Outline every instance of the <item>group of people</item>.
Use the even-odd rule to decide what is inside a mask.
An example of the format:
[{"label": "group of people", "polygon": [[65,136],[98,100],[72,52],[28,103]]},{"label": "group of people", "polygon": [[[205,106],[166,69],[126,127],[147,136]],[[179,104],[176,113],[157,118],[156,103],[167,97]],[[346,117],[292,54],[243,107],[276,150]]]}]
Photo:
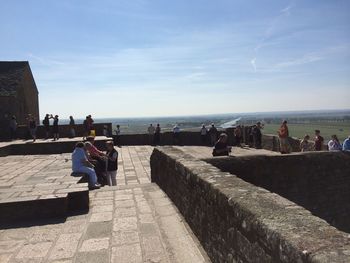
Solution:
[{"label": "group of people", "polygon": [[[161,128],[159,122],[156,126],[156,127],[151,124],[149,126],[147,129],[147,130],[149,137],[149,143],[152,145],[158,145],[160,144],[160,140]],[[180,132],[180,130],[177,131]]]},{"label": "group of people", "polygon": [[73,173],[83,173],[87,175],[88,177],[89,190],[97,189],[104,185],[114,186],[118,185],[116,179],[118,167],[118,151],[116,150],[112,141],[107,141],[106,146],[107,152],[100,151],[95,145],[95,141],[93,136],[87,136],[85,142],[78,142],[75,146],[75,148],[72,154],[72,167]]},{"label": "group of people", "polygon": [[[50,123],[50,119],[53,119],[52,131],[53,137],[53,141],[59,140],[59,127],[58,129],[59,116],[57,115],[53,116],[52,114],[46,114],[44,119],[43,119],[42,123],[45,129],[45,139],[48,139],[50,136],[50,130],[51,132]],[[72,116],[70,116],[71,122],[72,120],[74,124],[74,120]]]},{"label": "group of people", "polygon": [[[325,141],[321,134],[320,130],[316,129],[314,135],[314,143],[310,142],[310,135],[306,134],[300,143],[300,152],[314,151],[318,151],[327,150],[325,145]],[[286,120],[284,120],[278,132],[279,139],[280,143],[280,150],[282,154],[286,154],[292,151],[290,143],[289,131]],[[343,144],[341,144],[337,136],[338,135],[332,135],[330,139],[327,144],[328,150],[331,151],[342,151],[340,150],[349,151],[350,149],[350,136],[345,140]]]},{"label": "group of people", "polygon": [[[52,133],[53,141],[59,140],[60,136],[59,135],[59,116],[51,114],[46,114],[42,122],[45,132],[45,140],[49,139]],[[32,114],[28,114],[26,118],[28,130],[29,134],[35,143],[37,136],[37,125],[36,118]],[[84,130],[84,137],[83,139],[90,135],[93,130],[93,125],[94,121],[89,114],[83,122]],[[17,131],[18,125],[16,117],[12,116],[9,126],[11,139],[13,140],[17,138]],[[76,128],[75,121],[73,116],[69,116],[69,137],[72,138],[76,137]],[[53,120],[51,125],[50,121],[51,118]]]},{"label": "group of people", "polygon": [[[300,152],[313,151],[320,151],[324,150],[335,151],[350,151],[350,136],[341,143],[336,135],[332,135],[326,146],[325,141],[321,134],[320,130],[315,130],[315,135],[313,143],[310,140],[310,136],[306,135],[300,143]],[[286,119],[284,120],[281,125],[277,133],[279,138],[279,142],[280,150],[281,154],[287,154],[292,152],[291,139],[289,135],[289,131]],[[253,147],[257,149],[262,149],[262,133],[263,125],[258,121],[255,125],[248,127],[247,133],[249,137],[248,140],[250,144],[249,146]],[[219,137],[214,146],[213,152],[213,156],[229,155],[230,150],[231,151],[232,147],[228,146],[228,137],[226,133],[221,133]],[[241,146],[243,132],[242,128],[239,124],[234,130],[234,136],[235,146]]]}]

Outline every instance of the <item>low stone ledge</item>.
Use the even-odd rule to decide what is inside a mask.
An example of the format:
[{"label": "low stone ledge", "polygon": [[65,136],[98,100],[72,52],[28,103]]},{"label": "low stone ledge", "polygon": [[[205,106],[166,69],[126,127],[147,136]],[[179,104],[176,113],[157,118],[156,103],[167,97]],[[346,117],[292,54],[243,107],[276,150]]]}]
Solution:
[{"label": "low stone ledge", "polygon": [[213,262],[350,262],[350,238],[347,234],[336,229],[323,220],[314,216],[307,210],[280,196],[246,182],[232,174],[223,172],[217,168],[203,161],[198,160],[176,148],[170,147],[161,147],[154,149],[151,158],[151,179],[163,189],[178,208],[200,241]]}]

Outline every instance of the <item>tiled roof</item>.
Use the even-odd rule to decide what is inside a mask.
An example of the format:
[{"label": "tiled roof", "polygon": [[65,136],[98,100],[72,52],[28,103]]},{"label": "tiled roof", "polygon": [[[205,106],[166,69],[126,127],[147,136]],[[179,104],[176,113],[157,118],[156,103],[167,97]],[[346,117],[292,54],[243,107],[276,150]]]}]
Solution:
[{"label": "tiled roof", "polygon": [[26,61],[0,61],[0,96],[15,96],[17,92],[17,88],[21,82],[25,68],[30,64]]}]

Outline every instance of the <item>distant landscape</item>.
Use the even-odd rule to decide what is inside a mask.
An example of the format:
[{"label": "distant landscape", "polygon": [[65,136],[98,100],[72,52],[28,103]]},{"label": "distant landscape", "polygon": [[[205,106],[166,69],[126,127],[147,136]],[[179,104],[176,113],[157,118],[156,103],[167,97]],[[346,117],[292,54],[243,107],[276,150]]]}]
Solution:
[{"label": "distant landscape", "polygon": [[[218,127],[227,127],[227,123],[232,124],[232,120],[240,119],[235,124],[251,125],[260,120],[264,125],[263,134],[275,134],[284,118],[289,122],[290,136],[294,137],[301,138],[308,133],[312,138],[315,129],[320,129],[323,137],[328,140],[332,134],[336,134],[341,141],[342,141],[350,135],[350,110],[333,110],[321,111],[285,112],[246,113],[236,114],[223,114],[213,115],[191,116],[167,117],[130,118],[95,118],[95,122],[111,122],[114,130],[118,123],[123,134],[141,133],[145,133],[150,123],[154,125],[159,123],[163,131],[171,131],[174,125],[177,123],[182,130],[199,130],[203,123],[208,127],[212,122]],[[77,119],[76,123],[82,123],[83,119]],[[60,123],[65,124],[69,120],[61,120]]]}]

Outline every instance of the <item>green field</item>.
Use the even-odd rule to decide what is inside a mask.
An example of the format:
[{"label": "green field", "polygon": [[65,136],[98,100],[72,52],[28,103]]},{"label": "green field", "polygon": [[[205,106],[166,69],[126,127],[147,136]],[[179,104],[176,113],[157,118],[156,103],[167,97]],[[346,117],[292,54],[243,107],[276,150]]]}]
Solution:
[{"label": "green field", "polygon": [[[328,141],[333,134],[337,135],[340,141],[342,141],[347,138],[350,134],[350,122],[336,122],[332,123],[326,122],[328,123],[316,123],[294,124],[288,124],[289,129],[289,133],[291,137],[303,138],[305,134],[309,134],[312,139],[314,136],[314,130],[317,129],[321,131],[321,135],[325,138],[325,141]],[[277,134],[277,131],[281,125],[277,124],[265,124],[263,131],[264,134]]]}]

